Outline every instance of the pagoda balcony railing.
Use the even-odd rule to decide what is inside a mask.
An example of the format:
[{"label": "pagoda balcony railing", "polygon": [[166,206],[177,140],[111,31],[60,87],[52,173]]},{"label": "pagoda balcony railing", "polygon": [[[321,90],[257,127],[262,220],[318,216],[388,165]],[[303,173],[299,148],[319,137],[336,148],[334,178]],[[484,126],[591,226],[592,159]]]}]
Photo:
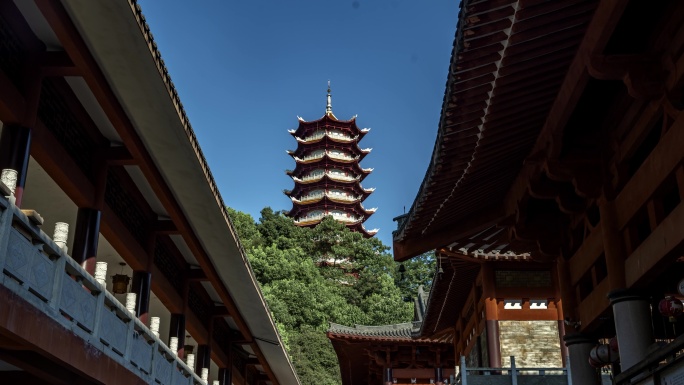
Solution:
[{"label": "pagoda balcony railing", "polygon": [[328,157],[332,159],[344,161],[348,162],[355,161],[359,159],[359,156],[353,157],[348,155],[344,155],[333,153],[327,152]]},{"label": "pagoda balcony railing", "polygon": [[327,154],[323,152],[315,155],[308,155],[301,158],[299,158],[295,156],[295,160],[306,162],[323,159],[322,158]]},{"label": "pagoda balcony railing", "polygon": [[311,194],[304,196],[300,197],[299,199],[295,198],[291,198],[294,202],[303,203],[320,200],[324,198],[326,194],[322,193],[318,193],[316,194]]},{"label": "pagoda balcony railing", "polygon": [[360,180],[360,176],[352,177],[354,176],[345,175],[337,173],[327,172],[311,174],[305,176],[301,178],[293,177],[293,181],[302,183],[313,182],[321,180],[324,176],[328,176],[332,180],[344,182],[355,182]]},{"label": "pagoda balcony railing", "polygon": [[206,383],[196,374],[134,315],[130,312],[109,292],[39,228],[39,224],[14,205],[12,201],[0,196],[0,275],[0,284],[35,307],[65,329],[65,333],[70,333],[83,339],[90,346],[135,374],[145,383],[167,385],[198,385]]},{"label": "pagoda balcony railing", "polygon": [[331,179],[341,181],[351,182],[360,180],[360,176],[356,176],[356,177],[348,175],[345,175],[337,173],[328,172],[327,174]]},{"label": "pagoda balcony railing", "polygon": [[352,137],[341,133],[330,131],[318,131],[304,138],[296,137],[295,138],[298,142],[302,143],[315,142],[327,137],[334,141],[345,143],[350,143],[356,141],[358,138],[358,136]]},{"label": "pagoda balcony railing", "polygon": [[[324,171],[319,173],[311,174],[307,175],[300,179],[301,181],[306,182],[311,181],[318,180],[322,179],[325,175]],[[295,178],[298,179],[300,178]]]},{"label": "pagoda balcony railing", "polygon": [[348,202],[357,202],[361,200],[361,197],[349,196],[341,194],[336,194],[328,192],[326,195],[329,199],[334,200]]},{"label": "pagoda balcony railing", "polygon": [[321,200],[322,198],[327,197],[331,200],[335,201],[350,202],[356,202],[360,201],[362,197],[347,196],[347,195],[332,193],[328,191],[313,194],[309,194],[301,197],[299,199],[292,197],[292,201],[299,203],[304,203],[308,202]]},{"label": "pagoda balcony railing", "polygon": [[349,217],[341,215],[325,214],[316,215],[301,217],[293,222],[297,224],[316,222],[321,220],[327,216],[331,216],[335,220],[349,224],[359,223],[361,220],[355,217]]},{"label": "pagoda balcony railing", "polygon": [[[358,155],[354,157],[349,155],[343,155],[329,152],[325,151],[327,152],[323,152],[313,155],[307,155],[301,158],[294,156],[294,159],[297,161],[307,163],[319,160],[326,156],[331,159],[337,160],[345,162],[352,162],[360,160]],[[372,169],[369,170],[372,171]]]}]

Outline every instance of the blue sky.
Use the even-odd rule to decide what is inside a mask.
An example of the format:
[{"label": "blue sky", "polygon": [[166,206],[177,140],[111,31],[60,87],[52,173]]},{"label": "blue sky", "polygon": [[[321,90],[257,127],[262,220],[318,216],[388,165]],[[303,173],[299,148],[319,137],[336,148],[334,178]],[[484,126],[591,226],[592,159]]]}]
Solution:
[{"label": "blue sky", "polygon": [[360,143],[361,148],[372,147],[374,151],[363,160],[362,167],[375,169],[362,185],[377,189],[364,203],[365,208],[378,207],[378,211],[365,223],[366,229],[379,228],[378,238],[391,247],[392,218],[409,209],[425,174],[434,145],[458,14],[458,0],[205,0],[194,2],[183,0],[139,0],[142,8],[226,203],[235,209],[249,213],[258,219],[261,208],[269,206],[276,210],[290,210],[291,202],[281,191],[293,188],[293,181],[283,172],[296,166],[285,150],[296,148],[296,142],[286,131],[297,127],[297,115],[311,121],[320,118],[325,111],[327,81],[331,80],[333,113],[340,119],[348,119],[357,114],[358,127],[370,127],[371,131]]}]

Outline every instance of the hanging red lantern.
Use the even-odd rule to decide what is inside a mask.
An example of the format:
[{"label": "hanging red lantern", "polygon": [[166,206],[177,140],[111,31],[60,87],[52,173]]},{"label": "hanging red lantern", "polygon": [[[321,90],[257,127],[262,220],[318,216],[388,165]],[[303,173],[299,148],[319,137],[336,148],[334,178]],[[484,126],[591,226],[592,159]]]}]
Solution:
[{"label": "hanging red lantern", "polygon": [[589,363],[594,367],[602,367],[610,364],[618,359],[618,354],[612,350],[609,344],[600,344],[591,349],[589,357]]},{"label": "hanging red lantern", "polygon": [[670,322],[676,322],[676,317],[682,314],[684,310],[684,306],[681,301],[671,296],[667,296],[659,302],[658,308],[661,314],[662,315],[668,317]]},{"label": "hanging red lantern", "polygon": [[595,368],[600,368],[604,366],[605,365],[596,360],[590,355],[588,361],[591,366]]}]

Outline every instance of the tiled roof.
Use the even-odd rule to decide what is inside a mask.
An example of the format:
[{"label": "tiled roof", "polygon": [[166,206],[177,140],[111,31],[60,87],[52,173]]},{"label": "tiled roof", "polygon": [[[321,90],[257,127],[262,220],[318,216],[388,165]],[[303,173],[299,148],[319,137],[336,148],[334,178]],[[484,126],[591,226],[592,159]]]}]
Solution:
[{"label": "tiled roof", "polygon": [[412,322],[389,325],[376,326],[356,325],[354,327],[346,326],[330,322],[329,334],[342,335],[347,335],[351,337],[361,337],[401,339],[411,339],[414,333],[416,333],[420,330],[421,322]]},{"label": "tiled roof", "polygon": [[[400,218],[398,230],[393,234],[395,243],[422,239],[448,230],[453,233],[467,219],[475,217],[483,224],[502,219],[500,204],[536,140],[598,2],[594,0],[560,0],[554,1],[532,0],[464,0],[462,3],[436,141],[430,164],[415,200],[408,214]],[[399,258],[408,258],[430,249],[414,249]],[[452,242],[460,237],[455,233]]]}]

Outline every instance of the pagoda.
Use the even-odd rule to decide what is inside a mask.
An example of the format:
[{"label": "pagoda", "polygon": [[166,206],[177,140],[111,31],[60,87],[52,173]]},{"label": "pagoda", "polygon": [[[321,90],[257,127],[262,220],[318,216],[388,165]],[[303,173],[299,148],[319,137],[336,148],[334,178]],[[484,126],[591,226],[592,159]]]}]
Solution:
[{"label": "pagoda", "polygon": [[326,112],[322,118],[314,121],[306,121],[298,116],[299,124],[297,130],[288,130],[298,143],[296,151],[286,151],[296,162],[295,170],[285,170],[295,183],[294,189],[283,191],[292,200],[293,206],[287,215],[294,218],[295,224],[304,227],[313,227],[322,221],[324,217],[329,216],[344,224],[353,231],[361,232],[365,237],[372,237],[378,230],[366,230],[362,224],[376,211],[376,208],[365,209],[361,203],[373,192],[374,188],[364,189],[360,182],[372,172],[373,168],[363,169],[359,163],[372,149],[361,149],[358,145],[359,141],[369,132],[368,128],[358,129],[354,116],[349,120],[338,120],[333,113],[331,105],[330,83],[328,83]]}]

